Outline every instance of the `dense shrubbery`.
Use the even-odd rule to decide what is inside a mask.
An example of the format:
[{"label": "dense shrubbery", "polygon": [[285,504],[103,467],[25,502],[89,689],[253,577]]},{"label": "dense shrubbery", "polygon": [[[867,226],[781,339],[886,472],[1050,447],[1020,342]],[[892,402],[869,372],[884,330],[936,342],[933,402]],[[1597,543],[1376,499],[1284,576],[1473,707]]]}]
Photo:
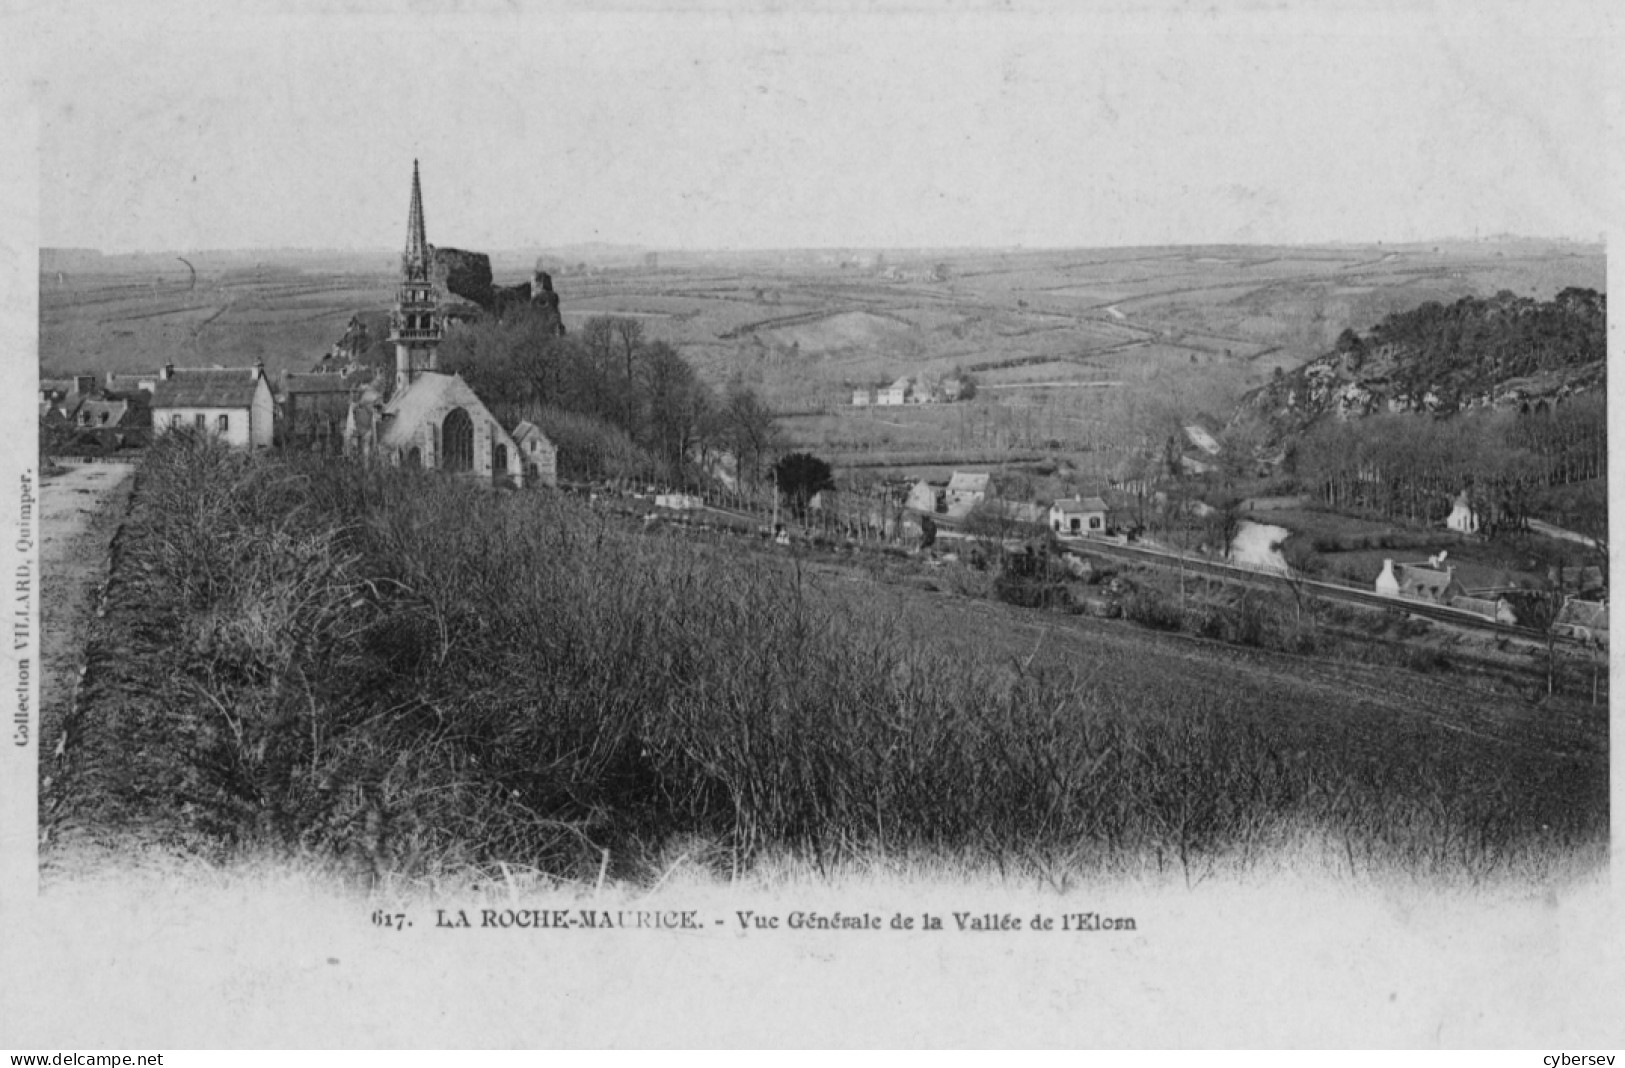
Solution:
[{"label": "dense shrubbery", "polygon": [[1429,301],[1411,310],[1390,315],[1363,336],[1346,330],[1337,348],[1358,364],[1371,350],[1401,350],[1407,357],[1396,365],[1395,378],[1402,387],[1413,393],[1432,388],[1448,401],[1485,390],[1487,384],[1558,368],[1581,366],[1602,361],[1606,354],[1606,295],[1593,290],[1573,287],[1561,291],[1551,302],[1541,302],[1503,290],[1492,298],[1464,297],[1449,305]]},{"label": "dense shrubbery", "polygon": [[1040,674],[938,652],[874,611],[871,599],[816,587],[782,562],[680,538],[636,533],[560,496],[499,494],[435,475],[237,454],[176,436],[155,446],[142,472],[84,698],[91,781],[121,810],[215,844],[252,843],[347,859],[364,871],[426,872],[503,861],[569,876],[595,873],[604,858],[634,877],[673,840],[704,841],[734,866],[789,852],[823,861],[912,850],[1002,863],[1079,864],[1107,871],[1239,861],[1315,834],[1374,864],[1473,874],[1544,863],[1606,837],[1606,809],[1531,783],[1526,773],[1427,744],[1384,746],[1374,754],[1336,723],[1316,742],[1249,719],[1246,695],[1193,693],[1179,708],[1146,708],[1136,694],[1097,687],[1087,672]]}]

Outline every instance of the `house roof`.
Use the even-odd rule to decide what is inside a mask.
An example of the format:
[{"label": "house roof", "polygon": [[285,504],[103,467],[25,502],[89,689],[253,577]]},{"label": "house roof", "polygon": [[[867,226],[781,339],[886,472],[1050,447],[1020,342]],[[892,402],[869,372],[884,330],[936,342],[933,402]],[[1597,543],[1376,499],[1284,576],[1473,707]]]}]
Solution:
[{"label": "house roof", "polygon": [[1086,498],[1062,499],[1055,501],[1054,508],[1064,514],[1077,513],[1106,512],[1108,509],[1106,503],[1100,497],[1090,497]]},{"label": "house roof", "polygon": [[907,390],[910,384],[909,378],[905,376],[894,381],[886,388],[893,389],[900,389]]},{"label": "house roof", "polygon": [[552,447],[551,441],[540,428],[530,421],[526,420],[517,425],[510,435],[517,444],[523,445],[530,439],[534,437]]},{"label": "house roof", "polygon": [[951,477],[947,485],[948,491],[965,493],[976,492],[987,493],[990,488],[990,474],[983,472],[956,472]]},{"label": "house roof", "polygon": [[[82,424],[88,415],[88,425],[95,426],[117,427],[129,411],[129,403],[123,400],[87,400],[81,405],[77,415]],[[106,420],[101,419],[105,413]]]},{"label": "house roof", "polygon": [[1396,564],[1397,576],[1402,589],[1421,589],[1436,593],[1440,593],[1447,589],[1453,580],[1453,573],[1448,570],[1441,570],[1414,564]]},{"label": "house roof", "polygon": [[74,379],[42,379],[38,380],[41,394],[48,393],[64,396],[74,390],[77,384]]},{"label": "house roof", "polygon": [[353,384],[351,375],[330,373],[312,372],[307,373],[293,372],[284,372],[282,376],[282,389],[285,394],[320,394],[349,393]]},{"label": "house roof", "polygon": [[1489,599],[1464,595],[1452,598],[1450,604],[1454,607],[1473,612],[1492,620],[1497,618],[1500,601],[1496,599]]},{"label": "house roof", "polygon": [[133,392],[152,388],[160,377],[157,373],[135,374],[128,374],[109,372],[105,379],[105,388],[112,392]]},{"label": "house roof", "polygon": [[153,397],[153,408],[244,408],[252,405],[258,385],[264,376],[261,367],[245,368],[174,369],[170,378],[157,381]]},{"label": "house roof", "polygon": [[1571,598],[1565,602],[1556,621],[1556,625],[1581,627],[1594,631],[1606,631],[1609,627],[1608,606],[1606,602],[1590,602]]}]

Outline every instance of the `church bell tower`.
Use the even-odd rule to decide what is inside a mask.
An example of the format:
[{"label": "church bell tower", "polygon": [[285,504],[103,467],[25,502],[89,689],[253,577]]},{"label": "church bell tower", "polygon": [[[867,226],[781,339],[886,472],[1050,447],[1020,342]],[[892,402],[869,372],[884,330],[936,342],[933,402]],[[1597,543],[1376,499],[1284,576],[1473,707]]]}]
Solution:
[{"label": "church bell tower", "polygon": [[418,165],[414,160],[408,228],[395,307],[391,317],[390,339],[396,346],[395,392],[399,393],[405,390],[425,372],[437,372],[437,347],[443,335],[443,319],[439,310],[431,275],[430,251],[426,239]]}]

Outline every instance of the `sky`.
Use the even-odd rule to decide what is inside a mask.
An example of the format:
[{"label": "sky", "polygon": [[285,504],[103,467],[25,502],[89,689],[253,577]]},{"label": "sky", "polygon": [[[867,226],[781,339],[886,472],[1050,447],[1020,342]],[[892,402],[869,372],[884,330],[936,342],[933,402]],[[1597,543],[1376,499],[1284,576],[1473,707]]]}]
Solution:
[{"label": "sky", "polygon": [[43,5],[19,16],[31,26],[31,68],[20,90],[38,125],[39,244],[115,251],[220,248],[388,248],[403,241],[412,159],[420,159],[430,241],[485,250],[606,242],[669,249],[828,247],[1064,247],[1163,244],[1404,241],[1498,233],[1595,239],[1608,225],[1609,51],[1618,18],[1605,3],[1019,3],[726,3],[579,5],[265,0],[257,4]]}]

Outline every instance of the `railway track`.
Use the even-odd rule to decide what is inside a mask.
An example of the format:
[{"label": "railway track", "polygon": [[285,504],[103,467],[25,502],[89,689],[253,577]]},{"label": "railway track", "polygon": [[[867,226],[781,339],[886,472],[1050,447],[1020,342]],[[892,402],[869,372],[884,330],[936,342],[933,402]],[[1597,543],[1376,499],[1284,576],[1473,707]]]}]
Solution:
[{"label": "railway track", "polygon": [[1182,568],[1189,572],[1209,575],[1265,588],[1293,591],[1294,585],[1317,596],[1363,607],[1397,610],[1424,618],[1536,642],[1546,641],[1544,632],[1531,628],[1502,623],[1462,609],[1421,601],[1388,597],[1374,593],[1312,580],[1298,580],[1276,573],[1182,556],[1173,553],[1100,541],[1073,541],[1063,542],[1063,550],[1077,554],[1089,553],[1166,568]]}]

